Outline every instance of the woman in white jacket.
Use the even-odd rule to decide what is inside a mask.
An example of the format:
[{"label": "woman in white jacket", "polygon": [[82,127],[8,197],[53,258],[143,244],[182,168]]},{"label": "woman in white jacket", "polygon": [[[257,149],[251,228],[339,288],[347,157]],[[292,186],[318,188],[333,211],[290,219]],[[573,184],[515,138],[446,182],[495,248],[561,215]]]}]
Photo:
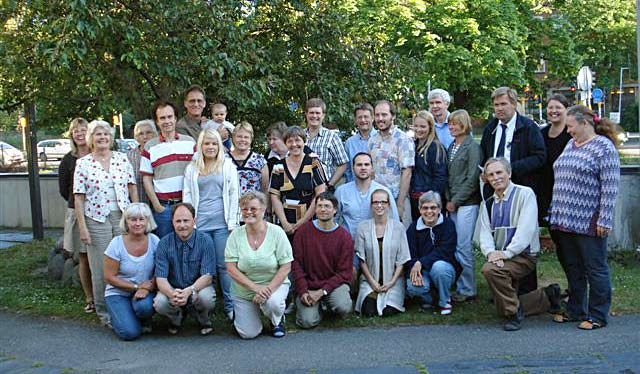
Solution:
[{"label": "woman in white jacket", "polygon": [[218,132],[212,129],[206,129],[200,133],[197,143],[197,157],[186,167],[183,190],[183,202],[192,204],[196,211],[196,225],[197,229],[210,235],[214,243],[216,258],[217,278],[220,283],[224,299],[224,309],[229,319],[233,319],[233,305],[230,294],[231,280],[226,270],[224,254],[227,239],[231,231],[238,226],[238,216],[239,212],[238,179],[237,171],[231,159],[225,157],[222,141]]},{"label": "woman in white jacket", "polygon": [[399,312],[404,312],[405,284],[403,275],[403,264],[411,259],[404,226],[400,222],[389,217],[390,197],[386,190],[379,189],[372,192],[371,199],[373,218],[362,222],[358,226],[355,242],[356,253],[359,259],[362,272],[355,310],[364,316],[369,317],[377,315],[382,316],[392,315]]}]

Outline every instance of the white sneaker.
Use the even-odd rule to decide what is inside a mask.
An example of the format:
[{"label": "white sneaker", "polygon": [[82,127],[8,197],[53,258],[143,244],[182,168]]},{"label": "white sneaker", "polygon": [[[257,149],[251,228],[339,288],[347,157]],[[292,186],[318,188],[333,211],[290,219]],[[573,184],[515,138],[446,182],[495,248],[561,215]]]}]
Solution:
[{"label": "white sneaker", "polygon": [[440,308],[440,315],[450,315],[452,312],[452,305],[449,303],[448,302],[445,306]]}]

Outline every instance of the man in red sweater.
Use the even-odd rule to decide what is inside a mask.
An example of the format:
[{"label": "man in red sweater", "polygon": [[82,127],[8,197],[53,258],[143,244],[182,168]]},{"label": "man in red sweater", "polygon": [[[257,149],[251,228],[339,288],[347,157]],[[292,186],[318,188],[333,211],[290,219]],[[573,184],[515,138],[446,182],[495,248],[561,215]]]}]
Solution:
[{"label": "man in red sweater", "polygon": [[301,328],[313,328],[321,322],[321,310],[327,310],[343,317],[349,314],[352,310],[352,301],[350,295],[350,286],[352,279],[352,265],[354,253],[353,241],[348,231],[334,222],[338,204],[337,200],[330,192],[325,192],[318,195],[315,200],[316,220],[303,224],[296,232],[293,242],[294,260],[292,264],[292,270],[296,294],[296,305],[297,309],[296,322]]}]

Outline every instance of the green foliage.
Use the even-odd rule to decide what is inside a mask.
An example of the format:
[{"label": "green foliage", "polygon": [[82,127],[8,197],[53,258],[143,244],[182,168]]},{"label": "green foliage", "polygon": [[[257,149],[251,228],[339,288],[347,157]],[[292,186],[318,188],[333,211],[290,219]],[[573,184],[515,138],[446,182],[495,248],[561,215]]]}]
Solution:
[{"label": "green foliage", "polygon": [[626,106],[623,112],[620,124],[624,131],[633,132],[639,132],[638,125],[638,103],[637,101],[633,103]]},{"label": "green foliage", "polygon": [[[598,74],[599,83],[607,87],[620,65],[631,66],[634,58],[635,12],[631,1],[577,0],[428,0],[349,0],[179,1],[175,0],[126,2],[70,0],[64,2],[5,0],[0,10],[0,59],[0,109],[14,113],[27,100],[37,103],[39,126],[63,130],[72,117],[109,118],[116,112],[130,113],[127,125],[150,116],[149,109],[156,98],[170,98],[181,104],[181,91],[193,82],[204,86],[210,102],[226,102],[231,121],[247,120],[260,129],[280,119],[294,125],[303,122],[302,109],[307,98],[321,96],[329,105],[326,121],[345,129],[352,125],[351,107],[358,102],[389,98],[404,107],[403,117],[413,110],[426,106],[427,84],[453,92],[456,106],[486,116],[490,91],[500,85],[541,88],[572,80],[580,64],[589,64]],[[549,69],[544,77],[535,74],[536,65],[543,56]],[[298,103],[298,110],[288,109],[291,102]]]}]

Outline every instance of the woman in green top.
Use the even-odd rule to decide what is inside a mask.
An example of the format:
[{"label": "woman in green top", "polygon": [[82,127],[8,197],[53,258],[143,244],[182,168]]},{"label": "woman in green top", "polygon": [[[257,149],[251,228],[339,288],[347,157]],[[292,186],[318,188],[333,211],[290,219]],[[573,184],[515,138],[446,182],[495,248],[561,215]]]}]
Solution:
[{"label": "woman in green top", "polygon": [[259,191],[252,191],[243,195],[239,200],[241,212],[245,225],[234,230],[228,238],[225,251],[225,259],[228,273],[232,280],[231,292],[234,309],[234,326],[241,337],[245,339],[255,338],[262,332],[261,312],[272,322],[272,336],[279,338],[285,336],[284,319],[285,302],[290,286],[287,276],[290,271],[293,258],[291,246],[283,229],[264,220],[264,215],[267,205],[267,197]]}]

